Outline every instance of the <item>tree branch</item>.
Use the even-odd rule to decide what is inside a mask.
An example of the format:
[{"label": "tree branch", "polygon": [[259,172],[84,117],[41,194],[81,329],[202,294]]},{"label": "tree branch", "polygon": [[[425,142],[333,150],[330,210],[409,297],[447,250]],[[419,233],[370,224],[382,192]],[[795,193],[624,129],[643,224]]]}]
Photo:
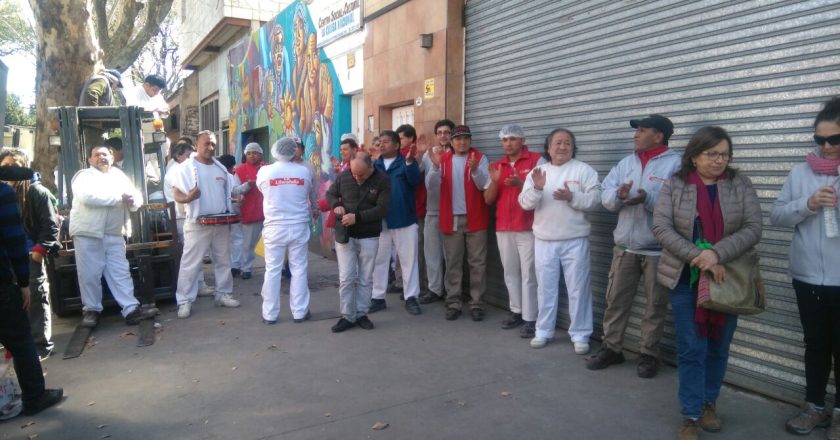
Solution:
[{"label": "tree branch", "polygon": [[107,1],[109,0],[94,0],[94,15],[96,35],[100,46],[106,52],[110,51],[110,41],[108,35],[108,19],[106,11]]},{"label": "tree branch", "polygon": [[[147,0],[146,5],[146,17],[142,28],[132,36],[127,32],[120,36],[126,42],[115,46],[115,50],[106,53],[105,58],[106,64],[115,68],[124,69],[131,65],[137,57],[147,42],[159,31],[161,23],[170,11],[173,0]],[[136,3],[135,0],[129,0],[129,4]],[[127,35],[131,36],[130,40],[124,37]],[[119,34],[120,24],[116,33]],[[131,18],[136,19],[136,14]]]}]

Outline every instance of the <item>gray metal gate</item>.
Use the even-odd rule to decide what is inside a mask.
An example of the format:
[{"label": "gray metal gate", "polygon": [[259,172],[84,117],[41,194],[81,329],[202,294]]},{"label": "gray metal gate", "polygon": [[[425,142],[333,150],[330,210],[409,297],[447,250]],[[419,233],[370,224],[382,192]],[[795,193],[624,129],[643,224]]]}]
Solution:
[{"label": "gray metal gate", "polygon": [[[734,164],[754,181],[766,215],[793,163],[801,162],[811,146],[812,124],[821,102],[840,93],[840,3],[835,0],[809,1],[644,1],[471,0],[466,2],[465,119],[474,134],[473,143],[495,159],[502,155],[497,135],[502,124],[516,122],[524,127],[532,150],[542,148],[545,134],[560,125],[576,132],[579,148],[578,158],[598,169],[602,179],[621,158],[633,151],[630,119],[653,113],[667,114],[677,126],[670,145],[681,151],[691,134],[704,125],[721,125],[729,131],[735,145]],[[742,318],[732,346],[727,382],[792,402],[803,399],[804,377],[802,336],[795,299],[786,270],[791,229],[771,227],[767,220],[759,248],[770,308],[762,316]],[[615,216],[605,212],[593,214],[592,252],[596,334],[600,333]],[[491,300],[506,306],[506,293],[494,247],[488,283]],[[629,350],[638,350],[639,320],[643,312],[644,299],[638,295],[626,341]],[[674,347],[673,325],[667,324],[665,354],[673,359]]]}]

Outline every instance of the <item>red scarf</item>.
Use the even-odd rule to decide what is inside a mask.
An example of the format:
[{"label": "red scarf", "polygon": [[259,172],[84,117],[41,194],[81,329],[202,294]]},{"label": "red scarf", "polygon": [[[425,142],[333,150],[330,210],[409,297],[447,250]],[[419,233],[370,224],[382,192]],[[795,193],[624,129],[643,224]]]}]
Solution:
[{"label": "red scarf", "polygon": [[641,162],[643,170],[651,159],[667,151],[668,147],[665,145],[658,145],[654,147],[647,150],[642,151],[638,151],[637,154]]},{"label": "red scarf", "polygon": [[[687,183],[695,185],[696,189],[696,209],[700,219],[703,238],[713,245],[723,238],[724,230],[724,221],[720,204],[720,192],[713,203],[704,182],[696,171],[692,171],[687,177]],[[724,313],[712,311],[698,306],[695,312],[695,323],[699,337],[720,340],[727,317]],[[698,291],[698,296],[708,296],[708,291]],[[726,177],[722,175],[717,179],[722,181]],[[701,276],[708,276],[708,274],[701,274]]]},{"label": "red scarf", "polygon": [[818,156],[815,152],[811,151],[806,157],[807,162],[815,174],[823,175],[838,176],[838,166],[840,166],[840,159],[828,159]]}]

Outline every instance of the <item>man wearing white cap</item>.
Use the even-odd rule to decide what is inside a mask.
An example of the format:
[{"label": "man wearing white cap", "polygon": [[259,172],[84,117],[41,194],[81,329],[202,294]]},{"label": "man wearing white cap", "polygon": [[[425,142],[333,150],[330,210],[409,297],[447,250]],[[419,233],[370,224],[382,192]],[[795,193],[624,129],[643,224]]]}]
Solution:
[{"label": "man wearing white cap", "polygon": [[255,260],[255,248],[259,240],[262,231],[264,218],[263,207],[263,194],[255,188],[258,172],[263,165],[263,151],[259,144],[253,142],[246,145],[245,150],[245,161],[236,168],[236,174],[242,184],[244,195],[240,206],[241,212],[241,226],[243,238],[242,243],[242,263],[240,268],[242,280],[251,278],[253,265]]},{"label": "man wearing white cap", "polygon": [[287,251],[292,275],[290,289],[290,307],[295,324],[310,319],[307,273],[307,246],[310,235],[310,213],[317,209],[309,200],[312,183],[309,171],[305,166],[292,162],[298,145],[293,138],[285,137],[275,142],[271,149],[272,156],[277,162],[260,168],[256,177],[256,185],[262,196],[265,225],[262,235],[264,240],[266,270],[261,294],[263,299],[262,312],[262,319],[265,324],[273,324],[277,322],[280,310],[280,294],[283,268]]}]

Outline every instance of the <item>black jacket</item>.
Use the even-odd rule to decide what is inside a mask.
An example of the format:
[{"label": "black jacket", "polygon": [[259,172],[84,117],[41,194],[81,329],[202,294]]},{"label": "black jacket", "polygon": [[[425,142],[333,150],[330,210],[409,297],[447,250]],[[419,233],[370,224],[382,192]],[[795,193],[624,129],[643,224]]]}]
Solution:
[{"label": "black jacket", "polygon": [[52,193],[39,182],[35,182],[30,185],[27,195],[27,205],[24,209],[28,211],[24,227],[27,237],[33,247],[39,246],[46,254],[55,253],[60,249],[59,236],[59,217]]},{"label": "black jacket", "polygon": [[[343,206],[346,212],[356,214],[356,224],[348,228],[348,235],[352,238],[367,238],[378,237],[381,232],[381,222],[387,216],[391,193],[390,178],[384,173],[375,169],[371,176],[360,185],[356,181],[348,168],[340,173],[325,195],[331,209]],[[341,222],[337,217],[336,221]]]}]

